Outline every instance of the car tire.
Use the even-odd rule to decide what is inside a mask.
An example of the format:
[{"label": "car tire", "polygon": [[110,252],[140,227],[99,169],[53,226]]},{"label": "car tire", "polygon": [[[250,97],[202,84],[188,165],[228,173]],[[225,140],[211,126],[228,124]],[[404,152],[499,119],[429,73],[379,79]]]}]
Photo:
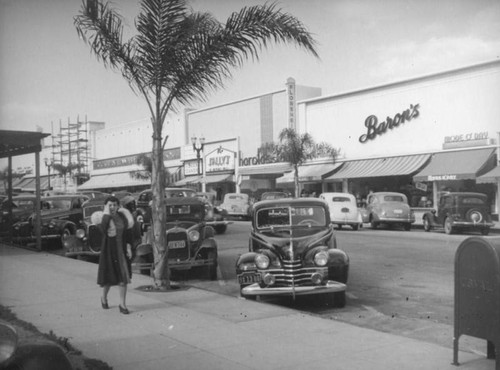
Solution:
[{"label": "car tire", "polygon": [[358,224],[354,224],[353,226],[352,224],[352,228],[354,231],[358,231],[359,227],[359,225]]},{"label": "car tire", "polygon": [[376,229],[378,226],[378,222],[377,222],[372,219],[371,218],[370,225],[371,223],[371,228],[374,229]]},{"label": "car tire", "polygon": [[407,223],[403,225],[405,231],[410,231],[411,229],[411,223]]},{"label": "car tire", "polygon": [[64,246],[64,242],[67,238],[73,234],[70,228],[66,227],[65,227],[62,232],[61,234],[60,241],[60,247],[63,248]]},{"label": "car tire", "polygon": [[424,217],[423,220],[423,225],[424,231],[429,232],[431,229],[431,225],[429,220],[428,217]]},{"label": "car tire", "polygon": [[340,308],[344,308],[346,305],[346,293],[347,292],[344,291],[340,292],[334,293],[334,307]]},{"label": "car tire", "polygon": [[217,234],[223,234],[225,233],[227,229],[227,225],[219,225],[214,227]]},{"label": "car tire", "polygon": [[445,233],[449,235],[454,233],[453,227],[452,224],[452,219],[450,217],[446,217],[445,221],[444,222],[444,229]]},{"label": "car tire", "polygon": [[489,233],[490,232],[490,228],[482,228],[481,230],[481,234],[485,236],[487,236]]},{"label": "car tire", "polygon": [[341,224],[337,224],[337,229],[340,230],[342,229],[342,225]]},{"label": "car tire", "polygon": [[208,259],[212,259],[214,260],[214,264],[208,266],[208,276],[211,281],[216,281],[217,279],[217,270],[218,266],[217,259],[217,252],[215,251],[209,251],[207,257]]}]

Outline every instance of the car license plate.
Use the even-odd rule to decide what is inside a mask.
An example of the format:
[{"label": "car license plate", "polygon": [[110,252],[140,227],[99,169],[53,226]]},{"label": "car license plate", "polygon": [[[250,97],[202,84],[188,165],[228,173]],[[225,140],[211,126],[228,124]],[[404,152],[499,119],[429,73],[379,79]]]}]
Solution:
[{"label": "car license plate", "polygon": [[261,281],[261,275],[259,274],[243,274],[238,276],[239,284],[247,284],[260,283]]},{"label": "car license plate", "polygon": [[400,209],[395,209],[394,212],[396,214],[401,214],[404,212]]},{"label": "car license plate", "polygon": [[181,241],[170,241],[168,244],[168,248],[171,249],[181,249],[185,247],[185,241],[183,240],[179,240]]}]

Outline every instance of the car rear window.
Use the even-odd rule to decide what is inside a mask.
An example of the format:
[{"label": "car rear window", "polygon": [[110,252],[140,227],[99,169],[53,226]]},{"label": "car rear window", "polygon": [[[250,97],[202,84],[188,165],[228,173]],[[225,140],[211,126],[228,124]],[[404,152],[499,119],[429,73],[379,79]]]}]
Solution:
[{"label": "car rear window", "polygon": [[388,195],[384,196],[384,201],[387,202],[405,202],[405,200],[402,196],[394,195]]},{"label": "car rear window", "polygon": [[350,202],[350,199],[347,197],[333,197],[332,200],[332,202]]},{"label": "car rear window", "polygon": [[486,204],[484,199],[479,197],[465,197],[461,199],[461,204],[466,205],[484,205]]}]

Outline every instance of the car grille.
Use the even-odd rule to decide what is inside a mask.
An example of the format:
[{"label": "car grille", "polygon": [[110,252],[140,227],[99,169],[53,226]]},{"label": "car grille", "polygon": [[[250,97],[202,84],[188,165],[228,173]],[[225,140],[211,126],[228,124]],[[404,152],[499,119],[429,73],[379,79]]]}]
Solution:
[{"label": "car grille", "polygon": [[313,273],[321,271],[322,269],[326,270],[326,268],[310,267],[302,267],[302,260],[296,260],[292,261],[282,261],[283,269],[273,269],[267,270],[275,276],[277,286],[307,285],[311,285],[311,277]]},{"label": "car grille", "polygon": [[[189,250],[189,243],[186,231],[181,232],[167,232],[166,243],[168,247],[168,259],[183,260],[189,259],[190,255]],[[183,243],[184,247],[178,247]],[[177,246],[174,248],[173,246]]]}]

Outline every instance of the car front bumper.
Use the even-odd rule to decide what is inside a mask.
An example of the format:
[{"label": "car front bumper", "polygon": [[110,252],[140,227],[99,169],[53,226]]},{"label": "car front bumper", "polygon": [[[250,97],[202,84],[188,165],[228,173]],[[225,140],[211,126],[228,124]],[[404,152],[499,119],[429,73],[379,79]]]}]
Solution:
[{"label": "car front bumper", "polygon": [[252,296],[272,295],[279,296],[306,295],[332,293],[341,292],[346,290],[346,285],[342,283],[330,280],[325,285],[309,286],[281,287],[265,287],[263,288],[257,283],[242,288],[241,292],[243,295]]}]

